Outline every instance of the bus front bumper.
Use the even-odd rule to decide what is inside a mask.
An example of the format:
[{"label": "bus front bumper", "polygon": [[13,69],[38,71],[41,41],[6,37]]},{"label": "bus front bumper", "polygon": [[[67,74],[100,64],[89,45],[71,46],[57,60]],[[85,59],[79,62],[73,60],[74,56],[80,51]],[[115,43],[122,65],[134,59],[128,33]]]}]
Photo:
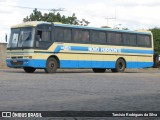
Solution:
[{"label": "bus front bumper", "polygon": [[26,67],[41,68],[45,68],[46,64],[46,60],[42,60],[32,59],[19,59],[15,60],[11,59],[7,59],[6,61],[6,65],[11,68],[21,68]]}]

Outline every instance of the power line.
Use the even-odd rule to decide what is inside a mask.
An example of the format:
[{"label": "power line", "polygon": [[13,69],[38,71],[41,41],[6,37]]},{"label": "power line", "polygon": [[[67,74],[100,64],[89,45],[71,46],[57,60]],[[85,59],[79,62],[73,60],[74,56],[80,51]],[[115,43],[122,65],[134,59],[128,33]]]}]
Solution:
[{"label": "power line", "polygon": [[[31,7],[19,6],[6,4],[1,4],[0,2],[0,5],[9,6],[10,7],[14,7],[22,9],[32,9],[32,10],[36,8]],[[51,9],[37,8],[39,10],[52,11],[56,12],[57,11],[64,11],[64,8],[60,8],[54,9],[53,8]]]}]

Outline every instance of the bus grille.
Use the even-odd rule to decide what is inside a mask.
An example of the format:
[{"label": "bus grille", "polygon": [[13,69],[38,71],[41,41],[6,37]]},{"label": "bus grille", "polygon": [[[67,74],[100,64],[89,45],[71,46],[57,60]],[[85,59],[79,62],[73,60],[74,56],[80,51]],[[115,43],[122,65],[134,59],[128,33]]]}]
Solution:
[{"label": "bus grille", "polygon": [[23,59],[23,56],[14,56],[10,58],[15,59],[17,58],[20,59]]},{"label": "bus grille", "polygon": [[19,61],[15,62],[11,61],[11,65],[15,66],[19,66],[23,65],[23,61]]}]

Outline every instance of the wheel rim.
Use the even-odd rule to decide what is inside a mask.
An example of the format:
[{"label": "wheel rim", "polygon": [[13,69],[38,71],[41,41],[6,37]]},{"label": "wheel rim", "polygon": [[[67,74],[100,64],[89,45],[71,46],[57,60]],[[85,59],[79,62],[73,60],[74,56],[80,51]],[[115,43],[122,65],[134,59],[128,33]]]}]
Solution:
[{"label": "wheel rim", "polygon": [[55,66],[54,61],[50,61],[49,66],[50,69],[54,69]]},{"label": "wheel rim", "polygon": [[124,67],[123,63],[121,62],[120,61],[118,65],[120,70],[122,70]]}]

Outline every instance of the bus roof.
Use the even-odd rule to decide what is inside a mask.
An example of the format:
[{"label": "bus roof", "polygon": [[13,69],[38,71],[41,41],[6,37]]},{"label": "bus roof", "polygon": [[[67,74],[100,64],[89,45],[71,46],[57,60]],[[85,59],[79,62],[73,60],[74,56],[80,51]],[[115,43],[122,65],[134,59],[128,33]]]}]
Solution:
[{"label": "bus roof", "polygon": [[[101,28],[95,27],[83,26],[73,25],[67,24],[63,24],[59,22],[53,22],[54,26],[65,27],[76,28],[87,29],[98,30],[109,31],[113,32],[111,31],[116,32],[123,32],[128,33],[143,34],[147,34],[151,35],[152,33],[149,31],[139,30],[135,31],[127,30],[122,30],[110,28]],[[36,27],[37,25],[46,24],[52,24],[51,22],[37,21],[33,21],[29,22],[26,22],[12,26],[11,28],[15,28],[30,27]]]},{"label": "bus roof", "polygon": [[66,27],[77,28],[86,29],[99,30],[105,31],[109,31],[113,32],[111,31],[116,32],[122,32],[129,33],[142,34],[147,34],[151,35],[152,34],[151,31],[141,30],[135,30],[137,31],[129,30],[123,30],[111,28],[100,28],[96,27],[82,26],[75,25],[65,24],[56,24],[55,22],[54,26]]},{"label": "bus roof", "polygon": [[50,24],[52,23],[41,21],[29,21],[31,22],[26,22],[15,25],[10,28],[16,28],[29,27],[36,27],[37,25],[44,24]]}]

